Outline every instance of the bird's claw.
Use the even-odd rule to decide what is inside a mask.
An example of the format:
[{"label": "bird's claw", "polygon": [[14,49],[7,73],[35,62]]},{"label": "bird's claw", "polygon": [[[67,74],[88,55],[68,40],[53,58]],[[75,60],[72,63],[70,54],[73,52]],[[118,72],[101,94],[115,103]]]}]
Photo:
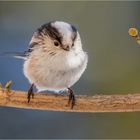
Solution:
[{"label": "bird's claw", "polygon": [[32,98],[34,98],[34,94],[33,90],[34,84],[32,84],[29,89],[28,92],[27,98],[28,100],[28,104],[30,101],[32,95]]},{"label": "bird's claw", "polygon": [[68,104],[69,105],[71,105],[71,108],[72,110],[75,104],[75,97],[73,92],[72,89],[68,88],[69,97]]}]

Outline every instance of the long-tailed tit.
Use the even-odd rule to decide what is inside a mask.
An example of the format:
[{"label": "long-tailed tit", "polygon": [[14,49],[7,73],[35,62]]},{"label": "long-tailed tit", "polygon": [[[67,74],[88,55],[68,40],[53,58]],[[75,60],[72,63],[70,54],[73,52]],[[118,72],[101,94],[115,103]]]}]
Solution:
[{"label": "long-tailed tit", "polygon": [[69,88],[77,82],[85,70],[87,65],[88,59],[87,53],[83,51],[82,46],[81,39],[79,34],[77,30],[74,26],[62,21],[53,21],[55,22],[50,22],[39,27],[34,33],[31,39],[28,50],[21,54],[17,53],[16,57],[21,57],[25,59],[23,67],[24,74],[31,84],[31,86],[28,92],[28,103],[30,100],[30,96],[33,95],[33,86],[35,86],[38,90],[39,91],[43,91],[45,90],[58,92],[63,91],[67,91],[69,94],[69,105],[71,102],[71,107],[72,109],[75,103],[75,97],[72,90]]}]

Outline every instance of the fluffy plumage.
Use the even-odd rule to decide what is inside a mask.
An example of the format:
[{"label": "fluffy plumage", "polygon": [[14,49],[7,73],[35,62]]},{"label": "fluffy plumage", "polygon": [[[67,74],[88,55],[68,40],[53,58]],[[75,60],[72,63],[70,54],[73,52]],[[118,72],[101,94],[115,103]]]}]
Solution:
[{"label": "fluffy plumage", "polygon": [[62,90],[65,90],[70,87],[77,82],[85,70],[87,65],[88,59],[87,53],[83,51],[82,46],[81,39],[79,34],[77,30],[74,26],[64,22],[58,21],[54,21],[56,22],[51,22],[43,25],[34,33],[32,38],[30,42],[30,46],[28,50],[25,54],[27,59],[25,60],[24,67],[24,73],[27,78],[30,82],[32,84],[33,82],[36,87],[37,87],[38,91],[49,90],[58,92]]}]

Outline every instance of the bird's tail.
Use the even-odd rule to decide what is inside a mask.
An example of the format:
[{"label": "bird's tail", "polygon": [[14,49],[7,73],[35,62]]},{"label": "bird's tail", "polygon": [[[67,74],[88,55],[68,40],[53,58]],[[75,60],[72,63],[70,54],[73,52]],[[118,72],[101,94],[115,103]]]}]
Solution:
[{"label": "bird's tail", "polygon": [[0,52],[0,57],[13,57],[21,59],[26,59],[26,54],[22,52],[2,52],[1,54]]}]

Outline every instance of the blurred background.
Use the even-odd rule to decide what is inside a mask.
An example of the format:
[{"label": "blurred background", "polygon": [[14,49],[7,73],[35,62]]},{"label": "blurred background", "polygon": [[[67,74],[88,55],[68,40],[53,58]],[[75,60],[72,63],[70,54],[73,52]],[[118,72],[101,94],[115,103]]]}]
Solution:
[{"label": "blurred background", "polygon": [[[27,50],[30,39],[33,33],[40,25],[53,20],[60,20],[68,22],[76,26],[81,35],[84,50],[88,52],[89,58],[88,68],[78,83],[76,83],[73,87],[75,94],[91,95],[100,94],[124,94],[140,92],[140,48],[133,38],[128,35],[128,29],[134,26],[140,30],[140,17],[139,13],[140,9],[140,2],[112,2],[103,2],[92,1],[86,2],[82,1],[76,2],[55,1],[51,2],[47,1],[37,2],[8,2],[0,1],[0,52],[15,51],[23,51]],[[28,110],[3,107],[0,107],[0,138],[77,138],[140,138],[140,127],[139,123],[140,113],[70,113],[47,111]],[[11,89],[18,90],[22,90],[27,91],[29,87],[29,83],[22,73],[23,62],[24,61],[12,58],[0,57],[0,82],[4,85],[7,81],[12,80],[14,83]]]}]

